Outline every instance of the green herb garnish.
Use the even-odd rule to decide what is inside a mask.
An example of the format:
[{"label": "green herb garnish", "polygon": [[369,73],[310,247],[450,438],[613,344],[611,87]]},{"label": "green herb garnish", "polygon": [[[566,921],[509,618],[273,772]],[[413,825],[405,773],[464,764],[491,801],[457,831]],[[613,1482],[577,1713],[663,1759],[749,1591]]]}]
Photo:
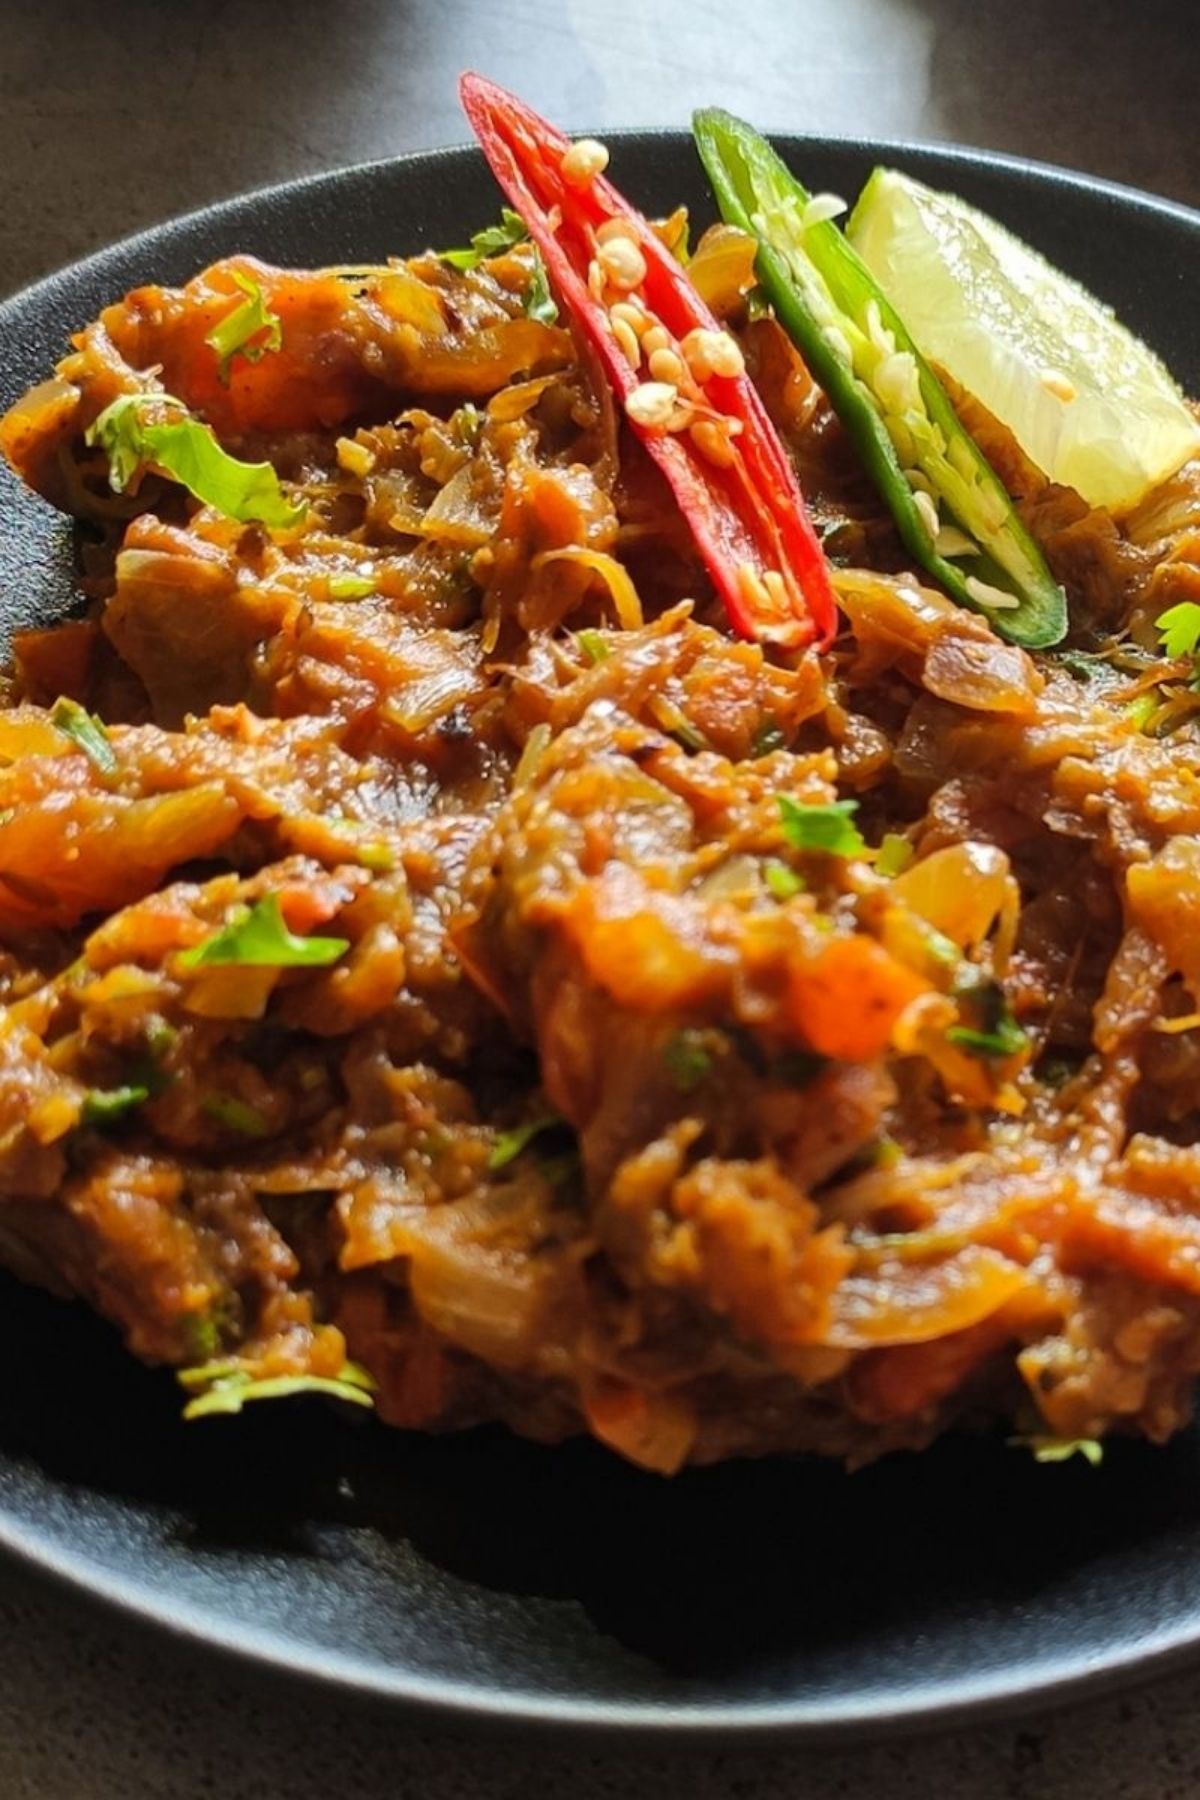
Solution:
[{"label": "green herb garnish", "polygon": [[778,900],[786,901],[805,889],[804,878],[781,861],[773,858],[768,860],[764,866],[764,879],[769,890]]},{"label": "green herb garnish", "polygon": [[877,852],[874,865],[876,872],[888,878],[893,878],[903,872],[913,861],[915,852],[909,840],[900,833],[888,833],[882,839]]},{"label": "green herb garnish", "polygon": [[234,1096],[214,1095],[207,1096],[201,1103],[201,1110],[219,1124],[242,1135],[253,1137],[268,1136],[270,1128],[267,1120],[258,1109]]},{"label": "green herb garnish", "polygon": [[1027,1448],[1039,1463],[1062,1463],[1077,1455],[1081,1456],[1093,1467],[1100,1466],[1104,1453],[1104,1446],[1100,1441],[1093,1438],[1060,1439],[1051,1435],[1028,1435],[1014,1437],[1007,1440],[1010,1447]]},{"label": "green herb garnish", "polygon": [[1028,1048],[1029,1038],[1013,1016],[1003,989],[996,981],[984,981],[976,985],[960,987],[955,992],[955,998],[966,1004],[977,1020],[974,1025],[958,1025],[948,1028],[945,1039],[970,1054],[985,1058],[1003,1059],[1019,1054]]},{"label": "green herb garnish", "polygon": [[1196,654],[1200,646],[1200,602],[1181,602],[1159,615],[1155,622],[1165,654],[1173,660]]},{"label": "green herb garnish", "polygon": [[611,653],[609,646],[599,631],[589,628],[582,628],[575,633],[575,642],[590,664],[596,665],[607,659]]},{"label": "green herb garnish", "polygon": [[241,908],[225,927],[200,944],[181,954],[177,961],[185,968],[230,965],[262,967],[320,967],[334,963],[349,949],[349,941],[342,938],[312,936],[303,938],[291,932],[284,922],[277,894],[269,894],[249,908]]},{"label": "green herb garnish", "polygon": [[489,256],[501,253],[528,238],[527,228],[518,214],[508,207],[502,207],[500,223],[482,229],[471,237],[469,248],[452,249],[438,253],[440,259],[459,271],[468,271],[475,268]]},{"label": "green herb garnish", "polygon": [[524,309],[527,316],[540,323],[547,325],[555,325],[559,316],[558,308],[550,291],[547,274],[540,252],[535,251],[533,269],[529,286],[525,294]]},{"label": "green herb garnish", "polygon": [[375,1384],[366,1370],[351,1362],[346,1363],[336,1378],[307,1375],[258,1378],[233,1358],[179,1371],[176,1379],[190,1392],[200,1389],[184,1409],[184,1418],[190,1420],[206,1416],[238,1413],[246,1403],[311,1394],[316,1394],[347,1401],[355,1405],[371,1407]]},{"label": "green herb garnish", "polygon": [[530,1121],[498,1134],[488,1159],[488,1170],[494,1173],[506,1168],[520,1155],[537,1136],[564,1123],[560,1115],[554,1112],[549,1112]]},{"label": "green herb garnish", "polygon": [[757,727],[752,744],[752,752],[755,758],[766,756],[787,747],[787,736],[777,721],[773,718],[768,717]]},{"label": "green herb garnish", "polygon": [[51,721],[54,727],[78,746],[102,776],[110,777],[118,772],[118,763],[106,730],[102,722],[73,699],[62,697],[57,702],[51,714]]},{"label": "green herb garnish", "polygon": [[[488,257],[499,254],[528,239],[528,231],[521,217],[509,207],[502,207],[500,223],[485,228],[472,236],[469,248],[458,248],[438,253],[441,260],[460,271],[472,270]],[[525,315],[543,324],[552,325],[558,320],[559,312],[550,290],[546,270],[539,251],[535,249],[532,273],[524,301]]]},{"label": "green herb garnish", "polygon": [[344,573],[330,576],[328,580],[328,591],[331,599],[348,601],[364,598],[374,594],[377,590],[377,583],[374,577]]},{"label": "green herb garnish", "polygon": [[149,1088],[139,1083],[108,1090],[91,1089],[85,1096],[80,1109],[80,1124],[101,1128],[113,1123],[149,1097]]},{"label": "green herb garnish", "polygon": [[235,271],[232,278],[245,297],[204,338],[219,356],[218,378],[225,385],[229,384],[231,359],[240,353],[250,363],[258,362],[265,353],[277,351],[282,347],[282,323],[279,317],[266,303],[261,286],[250,277]]},{"label": "green herb garnish", "polygon": [[[100,446],[109,458],[110,484],[117,493],[126,491],[142,468],[153,467],[185,487],[196,498],[238,522],[257,522],[278,530],[296,526],[306,515],[305,505],[292,505],[283,495],[276,472],[269,463],[243,463],[225,453],[210,428],[190,416],[181,403],[168,394],[145,392],[118,396],[97,418],[86,433],[86,443]],[[165,408],[172,417],[157,417]]]},{"label": "green herb garnish", "polygon": [[677,1088],[683,1093],[691,1093],[709,1076],[713,1067],[713,1057],[705,1042],[705,1033],[688,1027],[677,1032],[667,1041],[663,1051],[663,1061]]},{"label": "green herb garnish", "polygon": [[1004,1058],[1017,1054],[1027,1046],[1028,1039],[1023,1030],[1013,1021],[1008,1021],[991,1033],[964,1026],[950,1027],[946,1033],[947,1040],[971,1054],[987,1058]]},{"label": "green herb garnish", "polygon": [[865,842],[853,820],[858,803],[853,800],[811,804],[796,801],[791,796],[779,795],[778,802],[785,837],[795,848],[845,857],[858,856],[866,850]]}]

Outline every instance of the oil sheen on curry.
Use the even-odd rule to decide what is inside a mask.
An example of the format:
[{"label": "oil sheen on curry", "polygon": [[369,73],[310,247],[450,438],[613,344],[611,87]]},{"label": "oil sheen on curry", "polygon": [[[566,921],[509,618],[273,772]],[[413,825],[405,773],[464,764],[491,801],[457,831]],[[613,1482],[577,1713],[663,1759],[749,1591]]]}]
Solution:
[{"label": "oil sheen on curry", "polygon": [[[585,1432],[656,1472],[748,1454],[813,1452],[857,1463],[962,1425],[992,1427],[1052,1458],[1119,1432],[1163,1440],[1187,1421],[1200,1360],[1200,432],[1159,365],[1133,346],[1159,384],[1158,467],[1095,446],[1078,486],[924,332],[902,298],[904,245],[869,188],[846,229],[740,120],[703,114],[696,135],[722,216],[645,221],[609,182],[603,145],[570,141],[487,81],[464,78],[466,109],[510,206],[446,232],[469,243],[382,265],[294,272],[233,256],[178,288],[140,287],[81,327],[54,374],[6,415],[0,445],[26,483],[76,521],[82,605],[69,622],[17,634],[0,699],[0,1259],[20,1277],[93,1306],[139,1358],[177,1371],[193,1416],[313,1392],[425,1432],[496,1421],[547,1443]],[[1041,388],[1067,424],[1104,399],[1038,349]]]}]

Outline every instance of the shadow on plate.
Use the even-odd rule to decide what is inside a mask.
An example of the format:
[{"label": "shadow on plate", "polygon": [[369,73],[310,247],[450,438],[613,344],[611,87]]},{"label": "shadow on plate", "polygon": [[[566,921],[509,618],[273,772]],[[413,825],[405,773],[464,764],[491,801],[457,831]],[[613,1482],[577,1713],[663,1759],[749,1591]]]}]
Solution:
[{"label": "shadow on plate", "polygon": [[87,1314],[5,1281],[0,1284],[0,1351],[6,1367],[33,1373],[0,1389],[0,1463],[33,1464],[48,1483],[170,1514],[180,1546],[302,1560],[329,1557],[328,1530],[372,1533],[460,1579],[495,1591],[578,1601],[598,1629],[679,1676],[743,1669],[784,1646],[793,1651],[877,1634],[905,1618],[1014,1608],[1068,1571],[1190,1524],[1200,1458],[1190,1433],[1164,1452],[1118,1444],[1099,1473],[1080,1461],[1046,1468],[992,1438],[950,1439],[923,1456],[897,1456],[853,1475],[811,1460],[747,1462],[687,1473],[670,1482],[638,1472],[590,1443],[538,1448],[492,1428],[441,1440],[399,1433],[340,1415],[318,1401],[251,1408],[239,1418],[184,1425],[173,1381],[130,1362],[109,1330]]}]

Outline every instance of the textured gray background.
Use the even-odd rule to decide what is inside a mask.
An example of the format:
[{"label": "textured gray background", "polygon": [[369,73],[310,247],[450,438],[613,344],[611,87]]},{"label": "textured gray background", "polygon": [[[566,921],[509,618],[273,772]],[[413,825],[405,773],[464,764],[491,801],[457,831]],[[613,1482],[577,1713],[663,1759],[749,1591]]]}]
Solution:
[{"label": "textured gray background", "polygon": [[[715,100],[783,129],[958,141],[1058,161],[1200,205],[1195,0],[747,0],[414,0],[0,0],[0,293],[144,224],[253,185],[465,136],[452,93],[455,72],[468,62],[515,86],[563,121],[600,125],[683,124],[692,105]],[[959,1800],[1179,1800],[1200,1790],[1200,1677],[1190,1676],[1040,1720],[899,1745],[801,1756],[777,1752],[666,1760],[551,1744],[539,1749],[431,1738],[374,1710],[300,1694],[120,1624],[6,1570],[0,1570],[0,1800],[393,1800],[515,1800],[535,1787],[550,1800],[687,1794],[690,1800],[919,1800],[952,1790]]]}]

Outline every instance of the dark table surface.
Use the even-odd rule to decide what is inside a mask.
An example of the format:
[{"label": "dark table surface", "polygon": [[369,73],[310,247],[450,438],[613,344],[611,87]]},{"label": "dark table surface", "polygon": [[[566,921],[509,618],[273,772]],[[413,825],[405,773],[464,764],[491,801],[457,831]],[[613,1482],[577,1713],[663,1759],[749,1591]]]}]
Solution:
[{"label": "dark table surface", "polygon": [[[456,71],[469,63],[513,85],[564,123],[590,127],[684,123],[693,104],[717,101],[778,129],[958,142],[1058,162],[1200,205],[1198,10],[1189,0],[759,0],[734,8],[709,0],[140,0],[4,0],[0,7],[0,293],[112,239],[212,199],[295,175],[465,138],[453,95]],[[1174,1800],[1200,1789],[1200,1673],[1047,1717],[900,1745],[804,1755],[778,1752],[649,1760],[620,1746],[501,1745],[428,1736],[381,1712],[310,1694],[178,1648],[6,1569],[0,1571],[0,1797],[9,1800],[374,1800],[419,1793],[427,1800],[500,1800],[538,1790],[575,1799],[688,1793],[695,1800],[918,1800],[949,1791],[965,1800]]]}]

